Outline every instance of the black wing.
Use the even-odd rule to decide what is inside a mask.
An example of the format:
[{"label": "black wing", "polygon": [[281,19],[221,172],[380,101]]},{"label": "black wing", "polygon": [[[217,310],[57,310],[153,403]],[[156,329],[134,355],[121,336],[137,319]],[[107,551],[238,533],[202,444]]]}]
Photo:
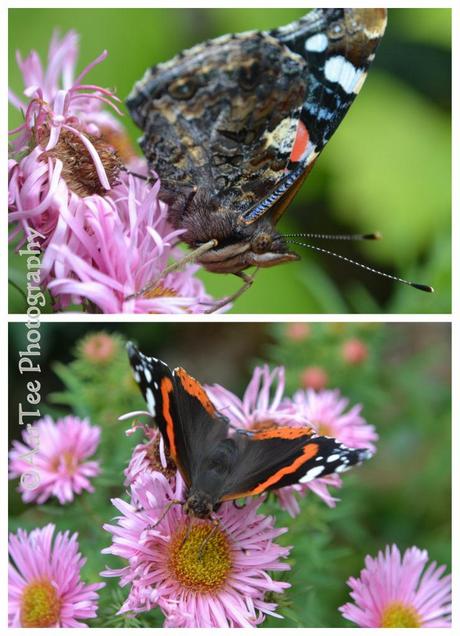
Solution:
[{"label": "black wing", "polygon": [[298,21],[270,32],[270,34],[281,42],[291,50],[304,58],[308,69],[308,78],[305,101],[302,109],[301,118],[307,130],[310,141],[316,153],[320,152],[340,123],[363,85],[369,67],[375,56],[375,52],[384,34],[387,21],[387,9],[359,9],[346,8],[342,9],[315,9]]},{"label": "black wing", "polygon": [[182,369],[175,369],[173,373],[164,362],[156,358],[144,355],[132,343],[128,343],[127,350],[134,375],[151,414],[159,428],[171,457],[180,471],[187,485],[191,485],[192,477],[196,472],[196,467],[200,464],[204,449],[228,436],[226,420],[217,413],[200,384]]},{"label": "black wing", "polygon": [[239,448],[239,461],[232,474],[228,476],[221,499],[223,501],[254,495],[297,483],[306,483],[316,478],[330,474],[343,472],[371,457],[372,453],[367,449],[351,449],[331,437],[315,436],[312,430],[307,428],[278,427],[254,434],[238,435],[234,438]]}]

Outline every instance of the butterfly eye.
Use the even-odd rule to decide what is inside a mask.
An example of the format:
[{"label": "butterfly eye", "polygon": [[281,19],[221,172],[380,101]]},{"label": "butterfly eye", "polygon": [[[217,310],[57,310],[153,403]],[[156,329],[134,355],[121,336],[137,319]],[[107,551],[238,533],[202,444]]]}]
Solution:
[{"label": "butterfly eye", "polygon": [[170,84],[168,88],[168,92],[174,99],[183,100],[191,99],[195,94],[198,88],[198,83],[194,77],[190,77],[188,78],[182,78],[178,79]]},{"label": "butterfly eye", "polygon": [[266,253],[270,248],[272,244],[272,237],[267,233],[260,233],[252,240],[251,245],[252,251],[258,254]]}]

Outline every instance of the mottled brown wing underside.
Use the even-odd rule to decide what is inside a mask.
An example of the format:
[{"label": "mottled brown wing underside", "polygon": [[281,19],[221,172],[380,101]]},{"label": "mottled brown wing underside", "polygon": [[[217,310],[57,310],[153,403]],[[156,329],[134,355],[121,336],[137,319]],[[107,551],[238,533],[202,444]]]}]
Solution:
[{"label": "mottled brown wing underside", "polygon": [[267,34],[252,33],[235,36],[225,36],[186,51],[169,62],[154,67],[136,87],[128,103],[134,120],[145,132],[141,144],[147,159],[162,180],[163,192],[182,194],[193,188],[205,188],[210,193],[244,201],[245,208],[265,197],[283,176],[288,163],[306,90],[307,72],[305,61]]}]

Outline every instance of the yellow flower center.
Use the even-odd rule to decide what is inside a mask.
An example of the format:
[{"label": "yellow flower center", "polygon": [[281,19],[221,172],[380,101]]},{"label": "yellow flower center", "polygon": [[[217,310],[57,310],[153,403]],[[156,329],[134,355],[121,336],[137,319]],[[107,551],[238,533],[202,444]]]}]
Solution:
[{"label": "yellow flower center", "polygon": [[380,627],[385,628],[421,628],[421,620],[416,610],[411,605],[405,605],[399,602],[394,602],[387,605],[383,612]]},{"label": "yellow flower center", "polygon": [[58,626],[60,611],[60,601],[55,588],[48,580],[30,582],[23,590],[21,602],[21,627],[36,627],[41,628]]},{"label": "yellow flower center", "polygon": [[317,421],[315,422],[314,423],[314,427],[318,434],[324,436],[335,437],[333,432],[329,423],[321,422]]},{"label": "yellow flower center", "polygon": [[74,454],[70,451],[65,451],[57,457],[55,457],[51,462],[51,466],[52,470],[57,471],[62,462],[64,463],[67,474],[73,476],[76,472],[78,468],[78,463],[77,459]]},{"label": "yellow flower center", "polygon": [[206,523],[196,523],[188,532],[186,526],[181,527],[171,540],[169,560],[169,568],[180,584],[191,591],[203,593],[217,592],[223,585],[227,579],[232,566],[232,562],[229,543],[225,534],[221,529]]}]

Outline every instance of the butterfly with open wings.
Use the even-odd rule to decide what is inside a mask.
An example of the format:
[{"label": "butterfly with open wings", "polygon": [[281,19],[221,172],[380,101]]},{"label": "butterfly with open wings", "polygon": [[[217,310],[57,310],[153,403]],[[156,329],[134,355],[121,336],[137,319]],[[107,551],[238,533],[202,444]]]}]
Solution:
[{"label": "butterfly with open wings", "polygon": [[316,478],[345,471],[371,457],[372,453],[367,449],[351,449],[332,437],[318,435],[310,428],[279,426],[252,433],[231,429],[226,418],[217,411],[200,383],[182,368],[170,369],[162,360],[144,355],[133,344],[128,343],[128,354],[134,377],[146,402],[148,410],[158,426],[168,452],[186,483],[185,510],[189,515],[200,518],[210,518],[222,502],[260,494],[297,483],[306,483]]}]

